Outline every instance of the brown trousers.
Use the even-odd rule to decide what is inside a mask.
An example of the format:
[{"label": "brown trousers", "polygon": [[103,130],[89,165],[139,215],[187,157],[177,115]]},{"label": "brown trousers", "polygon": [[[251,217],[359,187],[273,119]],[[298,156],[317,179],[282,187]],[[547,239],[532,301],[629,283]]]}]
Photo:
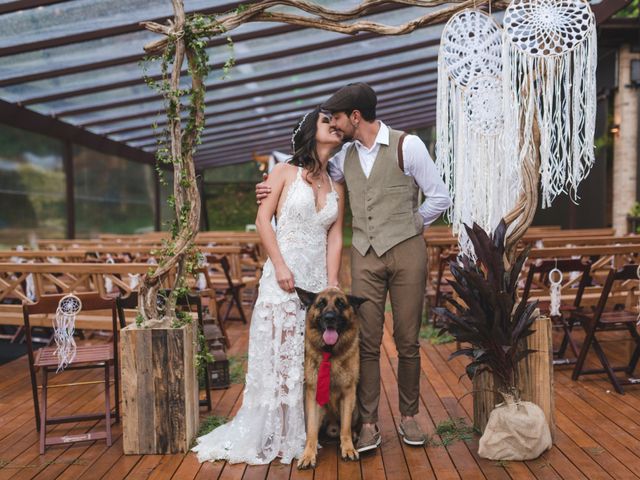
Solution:
[{"label": "brown trousers", "polygon": [[422,317],[427,268],[427,255],[426,244],[421,234],[401,242],[379,257],[371,247],[364,257],[352,246],[351,257],[352,279],[352,294],[368,299],[359,307],[359,316],[361,321],[360,340],[360,379],[358,387],[358,404],[362,421],[366,423],[374,423],[378,421],[378,407],[380,395],[380,354],[384,323],[385,305],[388,292],[390,296],[393,316],[393,336],[398,354],[398,374],[399,408],[402,416],[411,416],[418,413],[420,368],[419,335]]}]

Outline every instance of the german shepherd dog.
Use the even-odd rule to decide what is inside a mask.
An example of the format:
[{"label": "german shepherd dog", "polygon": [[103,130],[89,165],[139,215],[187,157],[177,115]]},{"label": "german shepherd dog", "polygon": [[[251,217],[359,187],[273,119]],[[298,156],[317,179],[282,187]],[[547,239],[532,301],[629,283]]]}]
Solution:
[{"label": "german shepherd dog", "polygon": [[[360,457],[353,444],[352,425],[356,403],[356,389],[359,376],[359,322],[355,310],[366,300],[343,293],[339,288],[329,288],[317,294],[296,288],[300,300],[307,309],[305,335],[305,357],[304,361],[305,381],[306,441],[304,452],[298,461],[298,469],[315,468],[316,462],[319,431],[326,414],[329,421],[335,423],[340,422],[340,433],[341,455],[344,460],[356,460]],[[330,382],[329,401],[324,407],[319,404],[316,397],[319,372],[323,357],[330,353]]]}]

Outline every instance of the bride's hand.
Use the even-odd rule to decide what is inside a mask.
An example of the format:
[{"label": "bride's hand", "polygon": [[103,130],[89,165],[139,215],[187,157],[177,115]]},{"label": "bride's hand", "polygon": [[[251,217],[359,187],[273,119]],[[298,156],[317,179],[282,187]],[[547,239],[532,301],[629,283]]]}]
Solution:
[{"label": "bride's hand", "polygon": [[294,278],[292,273],[286,265],[284,265],[275,268],[276,272],[276,278],[279,285],[281,289],[287,292],[292,293],[294,290]]}]

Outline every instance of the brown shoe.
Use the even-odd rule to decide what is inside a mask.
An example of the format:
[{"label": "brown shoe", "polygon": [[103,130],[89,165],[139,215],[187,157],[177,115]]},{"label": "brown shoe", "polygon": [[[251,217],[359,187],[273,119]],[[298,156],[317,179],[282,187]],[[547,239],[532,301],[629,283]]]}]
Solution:
[{"label": "brown shoe", "polygon": [[417,422],[414,418],[406,418],[400,422],[398,429],[401,436],[404,442],[409,445],[416,446],[420,446],[424,445],[426,441],[426,437]]},{"label": "brown shoe", "polygon": [[380,432],[376,424],[374,428],[362,427],[360,432],[356,446],[356,450],[360,453],[375,449],[379,447],[381,443],[381,437]]}]

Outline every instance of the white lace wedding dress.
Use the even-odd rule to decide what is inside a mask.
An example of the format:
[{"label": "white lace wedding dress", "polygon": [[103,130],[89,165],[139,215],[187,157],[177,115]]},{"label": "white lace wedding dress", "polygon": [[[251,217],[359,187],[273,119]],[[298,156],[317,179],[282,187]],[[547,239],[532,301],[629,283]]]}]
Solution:
[{"label": "white lace wedding dress", "polygon": [[[267,259],[259,286],[259,295],[251,318],[247,373],[242,405],[235,417],[228,423],[199,438],[194,449],[200,461],[224,459],[232,463],[265,464],[280,456],[283,463],[289,463],[303,452],[305,440],[303,397],[303,378],[305,313],[296,294],[283,291],[278,285],[273,264]],[[338,211],[337,196],[332,184],[324,206],[317,212],[312,188],[302,177],[302,169],[298,168],[296,179],[288,188],[277,222],[276,235],[279,248],[287,265],[292,272],[296,286],[316,293],[327,287],[327,267],[326,263],[327,231],[337,218]]]}]

